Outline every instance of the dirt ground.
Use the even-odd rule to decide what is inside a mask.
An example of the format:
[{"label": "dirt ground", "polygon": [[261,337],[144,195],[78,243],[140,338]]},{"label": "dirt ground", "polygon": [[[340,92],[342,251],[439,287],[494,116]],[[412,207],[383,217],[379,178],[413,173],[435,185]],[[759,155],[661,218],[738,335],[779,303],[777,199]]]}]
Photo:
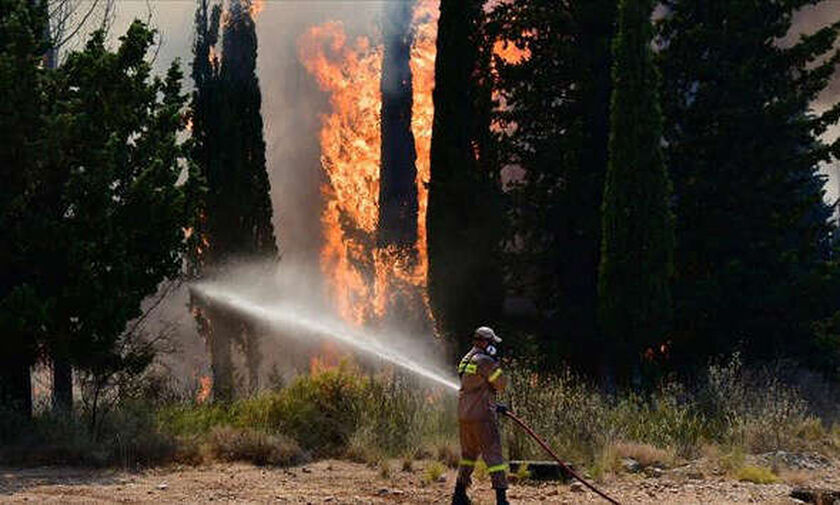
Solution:
[{"label": "dirt ground", "polygon": [[[343,461],[327,460],[287,469],[260,467],[244,464],[218,464],[196,467],[177,466],[133,472],[55,467],[28,469],[0,468],[0,504],[52,504],[83,505],[126,504],[325,504],[447,504],[454,481],[455,471],[448,470],[439,482],[426,484],[425,462],[416,462],[411,471],[401,471],[398,461],[393,463],[391,475],[383,477],[380,469]],[[788,497],[792,487],[788,484],[761,485],[739,482],[700,472],[675,469],[657,477],[647,477],[641,474],[626,475],[608,480],[602,488],[624,504],[730,504],[761,503],[779,505],[802,503]],[[554,483],[514,483],[508,493],[512,504],[564,504],[568,505],[603,503],[596,495],[569,485]],[[840,467],[833,463],[830,468],[797,473],[791,481],[840,490]],[[494,503],[488,481],[477,481],[470,492],[476,505]]]}]

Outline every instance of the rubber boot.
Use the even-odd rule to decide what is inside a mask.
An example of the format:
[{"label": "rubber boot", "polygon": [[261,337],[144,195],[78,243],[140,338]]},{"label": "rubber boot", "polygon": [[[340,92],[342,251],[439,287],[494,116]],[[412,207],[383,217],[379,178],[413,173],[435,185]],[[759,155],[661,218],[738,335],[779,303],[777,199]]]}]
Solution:
[{"label": "rubber boot", "polygon": [[471,505],[471,502],[466,493],[466,486],[457,482],[453,495],[451,503],[453,505]]},{"label": "rubber boot", "polygon": [[503,489],[497,489],[495,490],[496,494],[496,501],[497,505],[510,505],[506,497],[506,489],[502,488]]}]

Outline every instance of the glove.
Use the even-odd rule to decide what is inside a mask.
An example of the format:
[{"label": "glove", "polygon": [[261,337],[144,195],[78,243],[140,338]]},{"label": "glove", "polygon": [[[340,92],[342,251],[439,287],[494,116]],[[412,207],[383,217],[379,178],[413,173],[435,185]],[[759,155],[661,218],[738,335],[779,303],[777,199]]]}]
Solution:
[{"label": "glove", "polygon": [[507,413],[509,409],[506,405],[499,403],[497,404],[496,405],[496,412],[503,415]]}]

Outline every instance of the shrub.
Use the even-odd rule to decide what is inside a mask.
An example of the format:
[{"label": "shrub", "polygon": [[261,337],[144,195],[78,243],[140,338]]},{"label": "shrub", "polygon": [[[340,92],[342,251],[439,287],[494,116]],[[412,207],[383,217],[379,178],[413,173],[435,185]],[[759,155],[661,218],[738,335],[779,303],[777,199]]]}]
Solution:
[{"label": "shrub", "polygon": [[424,472],[424,476],[422,480],[423,484],[427,485],[431,483],[437,482],[446,471],[446,467],[437,461],[432,461],[427,464]]},{"label": "shrub", "polygon": [[744,481],[759,484],[773,484],[779,482],[779,478],[768,468],[759,466],[745,465],[738,470],[735,477],[740,481]]},{"label": "shrub", "polygon": [[303,460],[303,454],[296,442],[285,437],[267,434],[258,430],[227,427],[216,427],[210,434],[209,441],[211,452],[214,457],[224,461],[245,461],[260,465],[275,465],[286,466],[298,463]]}]

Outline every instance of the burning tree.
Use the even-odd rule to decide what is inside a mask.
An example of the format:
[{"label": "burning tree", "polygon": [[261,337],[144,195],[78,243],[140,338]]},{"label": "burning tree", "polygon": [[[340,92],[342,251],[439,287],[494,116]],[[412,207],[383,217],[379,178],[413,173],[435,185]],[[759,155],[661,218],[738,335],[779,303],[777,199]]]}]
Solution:
[{"label": "burning tree", "polygon": [[[261,111],[261,94],[256,73],[257,41],[253,16],[254,7],[249,0],[233,0],[224,14],[220,5],[210,6],[203,0],[197,9],[193,72],[196,87],[192,99],[194,168],[204,187],[196,193],[195,213],[200,220],[192,234],[191,277],[198,278],[222,273],[238,260],[276,260],[278,252],[272,222],[272,209],[266,164]],[[199,301],[193,300],[201,334],[207,339],[212,361],[214,399],[224,400],[232,397],[234,385],[231,346],[236,341],[244,347],[250,389],[257,388],[260,361],[258,329],[241,318],[221,308],[204,305]],[[220,27],[222,31],[222,51],[217,51]]]},{"label": "burning tree", "polygon": [[322,215],[324,242],[321,252],[321,267],[327,280],[327,294],[345,320],[354,324],[378,324],[387,319],[398,319],[417,330],[429,329],[431,320],[425,293],[427,265],[426,244],[426,207],[432,111],[431,96],[437,13],[436,0],[387,3],[384,30],[384,47],[363,36],[349,42],[340,22],[331,22],[310,28],[299,40],[299,54],[302,64],[315,78],[320,88],[328,93],[331,112],[322,116],[320,140],[325,181],[321,189],[324,199]]},{"label": "burning tree", "polygon": [[413,2],[400,2],[387,3],[384,24],[384,50],[380,84],[381,96],[381,160],[379,194],[378,245],[382,247],[394,246],[403,254],[416,255],[418,196],[416,181],[417,173],[415,162],[417,157],[411,125],[413,96],[412,77],[410,63],[413,35],[411,23]]}]

